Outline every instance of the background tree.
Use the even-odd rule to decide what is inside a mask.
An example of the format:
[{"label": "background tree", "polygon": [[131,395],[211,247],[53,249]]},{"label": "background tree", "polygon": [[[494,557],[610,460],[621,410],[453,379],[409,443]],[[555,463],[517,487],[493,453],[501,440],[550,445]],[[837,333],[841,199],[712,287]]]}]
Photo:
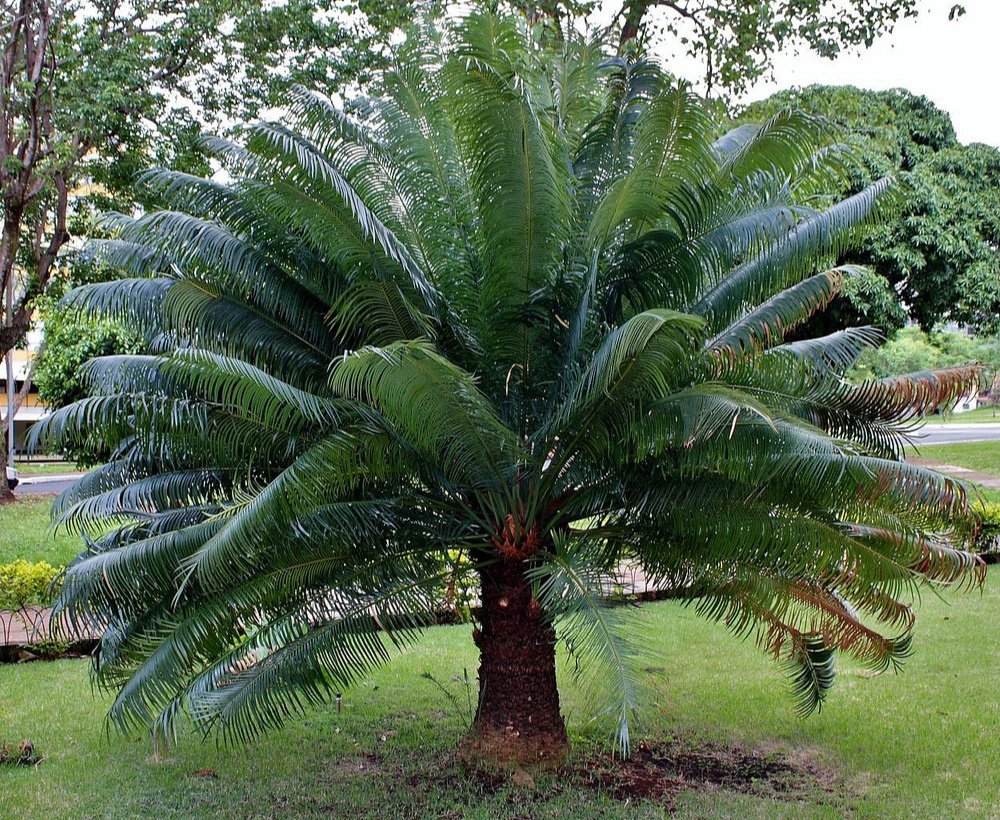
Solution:
[{"label": "background tree", "polygon": [[971,361],[979,362],[986,368],[988,380],[992,381],[1000,371],[1000,337],[973,337],[963,332],[935,331],[928,333],[913,325],[901,330],[883,346],[866,352],[859,360],[854,372],[855,379],[883,378],[923,369],[935,369],[952,367]]},{"label": "background tree", "polygon": [[[666,42],[674,42],[704,65],[704,85],[706,94],[738,95],[771,70],[774,55],[784,48],[803,46],[832,60],[844,50],[859,46],[869,47],[879,37],[891,32],[899,21],[917,14],[917,0],[848,0],[842,3],[831,0],[690,0],[624,0],[615,19],[620,23],[620,48],[637,39],[642,46],[661,47]],[[957,3],[949,11],[948,20],[964,15],[964,8]]]},{"label": "background tree", "polygon": [[807,111],[833,121],[855,152],[848,160],[847,177],[827,190],[834,197],[849,195],[888,173],[900,180],[898,210],[843,260],[867,265],[886,283],[881,297],[874,282],[862,293],[853,293],[837,307],[845,319],[883,325],[894,320],[885,300],[895,294],[912,318],[928,330],[941,321],[957,321],[987,335],[998,332],[1000,320],[1000,150],[983,144],[962,145],[958,142],[949,116],[926,99],[903,90],[868,91],[850,87],[814,86],[780,93],[748,107],[744,115],[750,122],[766,119],[788,106]]},{"label": "background tree", "polygon": [[556,682],[556,637],[600,684],[594,689],[627,754],[631,711],[642,701],[626,613],[604,598],[623,560],[641,569],[654,585],[689,594],[695,607],[787,662],[803,711],[818,707],[832,683],[834,653],[846,652],[877,671],[896,665],[909,653],[913,598],[923,585],[981,580],[981,566],[951,535],[969,514],[962,484],[900,460],[911,417],[963,394],[979,375],[974,367],[852,386],[842,376],[873,337],[856,329],[788,344],[783,337],[828,303],[854,272],[828,263],[871,217],[886,180],[822,211],[797,203],[831,155],[821,125],[800,113],[719,136],[699,100],[648,63],[606,62],[606,48],[569,30],[552,49],[540,45],[517,19],[476,12],[453,28],[415,27],[373,93],[343,108],[303,91],[287,121],[251,127],[244,144],[215,143],[233,178],[228,184],[161,170],[145,181],[171,208],[117,223],[118,235],[93,249],[131,277],[76,290],[70,304],[129,322],[159,339],[160,355],[97,358],[85,368],[90,395],[35,426],[37,441],[105,443],[115,456],[60,497],[54,513],[66,526],[92,534],[91,547],[66,573],[57,617],[103,630],[94,672],[114,693],[112,723],[175,738],[182,715],[229,740],[246,740],[345,687],[419,633],[455,549],[478,575],[479,700],[463,755],[472,762],[559,763],[568,746]]},{"label": "background tree", "polygon": [[[152,0],[136,4],[110,0],[3,0],[0,36],[0,196],[3,206],[0,272],[0,358],[21,341],[29,327],[36,298],[47,291],[56,272],[59,250],[90,220],[91,206],[129,208],[136,172],[156,162],[197,172],[208,170],[199,139],[202,122],[245,116],[281,99],[291,83],[333,84],[362,81],[383,58],[388,34],[407,18],[410,6],[406,2],[353,5],[324,0],[267,4],[245,0]],[[14,281],[14,294],[7,319],[8,283]],[[0,473],[5,465],[6,448],[1,448]]]},{"label": "background tree", "polygon": [[[38,310],[45,327],[44,342],[37,354],[33,370],[33,379],[40,400],[50,408],[62,407],[87,396],[83,374],[86,361],[103,356],[144,353],[147,345],[142,337],[119,322],[90,316],[79,311],[59,309],[49,294],[39,305]],[[99,463],[110,457],[110,451],[79,447],[62,453],[65,457],[82,465]]]}]

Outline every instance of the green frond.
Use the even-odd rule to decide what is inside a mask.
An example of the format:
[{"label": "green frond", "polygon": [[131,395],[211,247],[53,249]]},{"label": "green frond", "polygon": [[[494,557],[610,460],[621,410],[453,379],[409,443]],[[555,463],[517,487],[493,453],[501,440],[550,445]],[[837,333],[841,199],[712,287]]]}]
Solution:
[{"label": "green frond", "polygon": [[835,654],[833,650],[826,647],[820,637],[805,635],[787,662],[791,679],[792,693],[798,701],[798,712],[804,717],[821,708],[824,700],[829,691],[833,687],[835,675]]},{"label": "green frond", "polygon": [[483,271],[479,289],[479,322],[484,328],[476,332],[487,351],[495,356],[498,368],[516,364],[525,367],[532,352],[529,340],[532,334],[523,314],[537,289],[544,285],[560,250],[559,239],[569,222],[568,182],[539,119],[539,113],[515,62],[524,51],[522,36],[510,19],[500,20],[492,15],[472,14],[462,24],[463,42],[445,69],[459,150],[469,170],[469,184],[475,198],[478,223],[476,242]]},{"label": "green frond", "polygon": [[593,356],[582,374],[570,390],[568,398],[555,414],[554,426],[567,427],[583,416],[596,417],[611,404],[639,397],[653,398],[667,395],[678,376],[678,366],[689,358],[703,326],[698,317],[666,310],[652,310],[637,315],[608,335]]},{"label": "green frond", "polygon": [[646,106],[638,123],[632,148],[632,163],[627,174],[616,180],[595,210],[588,229],[589,246],[600,252],[619,228],[627,221],[631,226],[626,235],[631,239],[641,236],[646,229],[661,223],[676,197],[685,197],[685,187],[697,188],[709,174],[714,163],[706,136],[709,130],[707,116],[703,107],[688,89],[681,87],[655,95]]},{"label": "green frond", "polygon": [[747,255],[759,253],[789,230],[795,223],[799,209],[792,207],[786,186],[756,190],[753,196],[738,193],[725,186],[705,185],[696,191],[688,191],[682,208],[677,209],[677,227],[652,230],[624,246],[611,267],[607,279],[604,315],[616,318],[627,304],[635,311],[661,305],[686,304],[693,300],[706,283],[716,281]]},{"label": "green frond", "polygon": [[887,178],[878,181],[860,192],[813,216],[803,219],[792,230],[761,253],[729,273],[691,306],[690,312],[707,317],[712,328],[720,331],[746,309],[754,307],[781,290],[799,282],[819,258],[836,256],[851,238],[851,233],[864,225],[873,213],[877,201],[892,182]]},{"label": "green frond", "polygon": [[597,704],[608,703],[599,710],[599,716],[608,715],[613,719],[615,748],[623,759],[630,756],[630,722],[641,706],[642,685],[637,667],[639,650],[632,637],[638,630],[628,610],[609,601],[609,591],[613,586],[613,577],[608,571],[602,572],[599,551],[593,543],[556,539],[554,552],[545,554],[542,562],[528,572],[528,576],[537,587],[537,596],[546,610],[555,619],[559,636],[575,660],[574,674],[578,679],[585,676],[591,679],[590,696]]},{"label": "green frond", "polygon": [[286,180],[296,182],[306,189],[313,188],[328,198],[326,212],[332,212],[334,197],[354,222],[364,240],[376,243],[382,253],[402,268],[414,289],[421,297],[426,308],[433,314],[437,310],[438,295],[434,286],[417,263],[408,247],[402,243],[380,217],[374,213],[346,178],[323,156],[322,152],[301,136],[280,125],[274,124],[262,124],[255,127],[250,145],[265,145],[271,149],[270,157],[278,164],[278,173]]},{"label": "green frond", "polygon": [[823,150],[834,144],[833,131],[830,123],[812,114],[792,109],[777,112],[770,120],[758,126],[745,125],[731,131],[715,142],[715,147],[722,157],[721,173],[738,180],[753,179],[756,175],[765,174],[798,181],[821,162]]},{"label": "green frond", "polygon": [[378,281],[359,281],[349,288],[338,303],[331,308],[329,320],[333,328],[345,339],[359,339],[362,345],[385,346],[395,342],[434,337],[436,333],[430,319],[419,311],[394,283]]},{"label": "green frond", "polygon": [[335,393],[369,405],[386,418],[394,432],[406,443],[416,449],[427,463],[436,466],[448,480],[479,489],[500,490],[508,485],[509,475],[522,458],[516,438],[501,422],[492,406],[478,390],[471,376],[441,357],[425,342],[396,343],[386,348],[365,348],[339,361],[331,375],[331,386]]},{"label": "green frond", "polygon": [[709,350],[732,354],[743,352],[751,353],[772,347],[781,342],[788,333],[807,320],[815,313],[824,309],[842,289],[845,277],[854,272],[849,266],[830,270],[808,278],[778,293],[743,316],[710,341]]},{"label": "green frond", "polygon": [[158,329],[162,320],[162,303],[165,295],[177,281],[169,278],[125,278],[104,282],[85,284],[74,289],[62,300],[62,306],[68,310],[80,310],[92,316],[112,319],[129,325],[142,332],[152,332]]},{"label": "green frond", "polygon": [[845,373],[853,367],[864,352],[878,346],[883,340],[882,334],[878,329],[868,326],[841,330],[822,336],[784,343],[773,349],[777,355],[789,355],[795,360],[809,363],[819,370],[831,369],[837,373]]},{"label": "green frond", "polygon": [[336,500],[364,480],[368,465],[361,462],[354,440],[346,433],[329,434],[299,456],[263,488],[252,489],[239,499],[225,525],[180,565],[187,583],[193,578],[206,587],[223,587],[235,577],[252,573],[296,520]]}]

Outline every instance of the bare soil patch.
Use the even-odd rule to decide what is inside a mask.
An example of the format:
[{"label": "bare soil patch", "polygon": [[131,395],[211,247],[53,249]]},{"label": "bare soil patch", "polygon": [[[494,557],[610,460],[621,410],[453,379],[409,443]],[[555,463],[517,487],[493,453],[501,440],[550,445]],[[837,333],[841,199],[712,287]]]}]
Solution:
[{"label": "bare soil patch", "polygon": [[835,803],[846,787],[842,778],[805,752],[739,747],[676,740],[640,745],[625,762],[606,755],[577,756],[557,776],[535,769],[518,769],[513,771],[465,769],[455,756],[431,768],[415,760],[402,761],[372,753],[343,760],[326,770],[333,779],[362,777],[379,783],[404,785],[419,806],[424,795],[448,793],[489,799],[503,792],[507,805],[531,813],[531,806],[573,789],[586,802],[589,796],[606,795],[629,805],[649,801],[672,812],[677,797],[685,791],[742,793],[788,802]]},{"label": "bare soil patch", "polygon": [[641,744],[629,759],[624,761],[595,756],[573,767],[574,777],[583,785],[606,792],[621,800],[650,800],[672,807],[677,795],[686,790],[715,790],[749,794],[791,801],[804,798],[822,801],[824,794],[835,795],[837,778],[833,773],[801,754],[793,756],[778,752],[708,744],[694,744],[679,740],[655,744]]}]

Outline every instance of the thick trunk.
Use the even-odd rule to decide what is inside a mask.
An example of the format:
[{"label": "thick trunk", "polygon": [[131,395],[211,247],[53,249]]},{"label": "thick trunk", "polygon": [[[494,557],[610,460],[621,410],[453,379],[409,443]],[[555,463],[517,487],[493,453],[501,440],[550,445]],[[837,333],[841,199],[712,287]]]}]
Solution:
[{"label": "thick trunk", "polygon": [[556,677],[554,628],[545,619],[524,575],[525,562],[504,559],[481,570],[481,627],[473,634],[480,653],[479,681],[480,689],[476,719],[462,747],[463,760],[474,765],[515,766],[525,765],[555,767],[565,762],[569,747],[565,726],[560,710]]}]

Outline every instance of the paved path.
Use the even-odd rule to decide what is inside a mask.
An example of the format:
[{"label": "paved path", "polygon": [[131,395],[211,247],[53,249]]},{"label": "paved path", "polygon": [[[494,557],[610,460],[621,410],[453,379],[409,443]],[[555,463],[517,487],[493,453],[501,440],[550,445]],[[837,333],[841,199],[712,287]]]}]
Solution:
[{"label": "paved path", "polygon": [[[17,612],[0,611],[0,648],[8,647],[22,647],[52,637],[51,609],[33,606]],[[97,640],[100,636],[98,631],[85,628],[82,632],[70,633],[63,631],[58,635],[58,639],[74,643]]]},{"label": "paved path", "polygon": [[15,495],[50,494],[58,494],[70,487],[83,473],[73,473],[71,474],[19,478],[19,483],[15,490]]},{"label": "paved path", "polygon": [[1000,489],[1000,478],[992,475],[979,472],[967,468],[918,457],[909,457],[907,461],[918,466],[922,466],[943,473],[953,476],[964,481],[971,482],[993,489]]},{"label": "paved path", "polygon": [[8,611],[0,611],[0,645],[23,646],[48,635],[51,617],[51,610],[38,607],[29,607],[24,611],[16,613]]},{"label": "paved path", "polygon": [[920,429],[914,438],[916,446],[926,445],[1000,440],[1000,423],[974,423],[950,422],[945,424],[937,423],[929,423]]}]

